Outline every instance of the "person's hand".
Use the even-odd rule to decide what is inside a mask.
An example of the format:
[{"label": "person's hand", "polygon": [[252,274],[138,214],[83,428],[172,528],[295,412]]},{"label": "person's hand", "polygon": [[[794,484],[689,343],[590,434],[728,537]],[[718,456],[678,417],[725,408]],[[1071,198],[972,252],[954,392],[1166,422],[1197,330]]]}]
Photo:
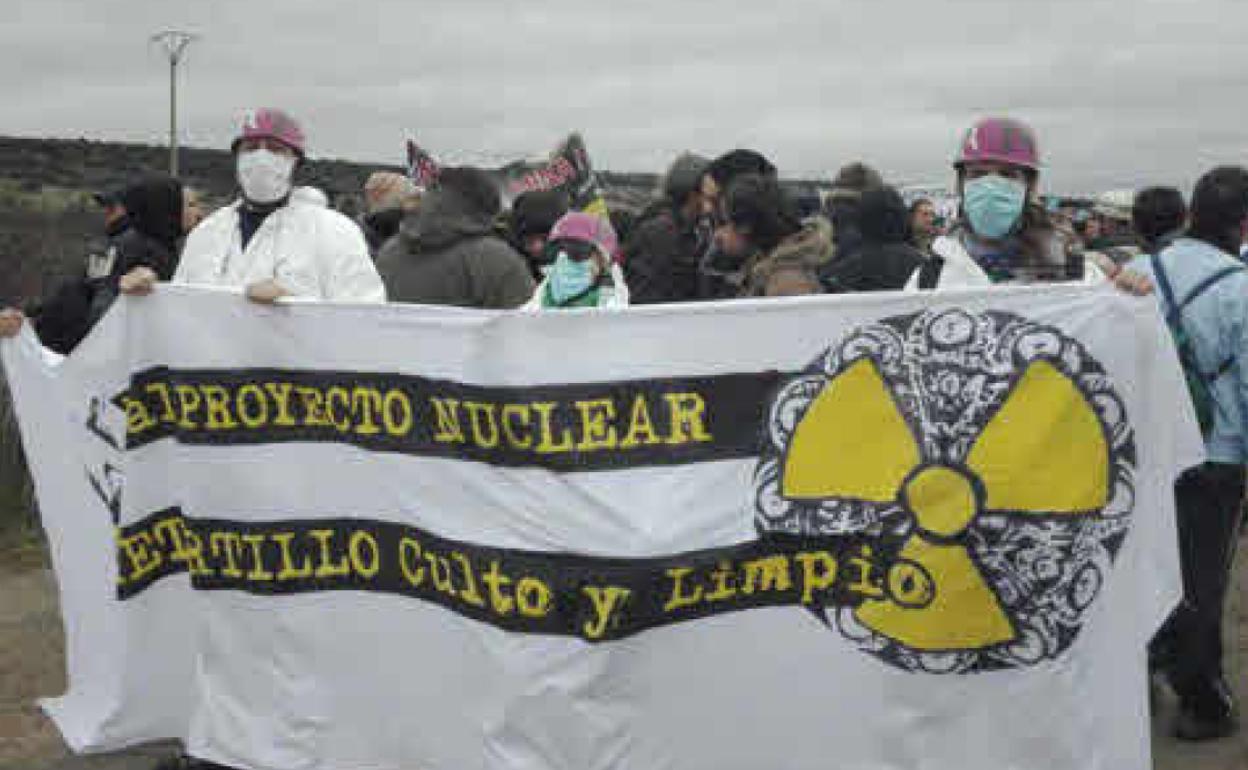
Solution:
[{"label": "person's hand", "polygon": [[1120,290],[1136,296],[1142,296],[1150,294],[1154,291],[1154,285],[1149,276],[1129,269],[1120,269],[1111,279],[1114,286]]},{"label": "person's hand", "polygon": [[148,267],[142,266],[132,269],[119,279],[119,289],[122,294],[133,296],[144,296],[150,294],[158,281],[158,275]]},{"label": "person's hand", "polygon": [[10,307],[0,309],[0,338],[10,338],[15,336],[19,333],[25,319],[25,317],[21,310]]},{"label": "person's hand", "polygon": [[274,304],[278,299],[291,293],[274,280],[266,279],[246,286],[245,295],[249,300],[262,304]]}]

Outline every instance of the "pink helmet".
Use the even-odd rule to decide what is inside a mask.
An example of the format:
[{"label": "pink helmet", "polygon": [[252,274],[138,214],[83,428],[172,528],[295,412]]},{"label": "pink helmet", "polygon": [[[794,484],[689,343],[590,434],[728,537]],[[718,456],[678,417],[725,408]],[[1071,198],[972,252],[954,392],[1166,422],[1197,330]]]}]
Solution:
[{"label": "pink helmet", "polygon": [[572,211],[566,214],[557,221],[549,233],[548,242],[563,239],[581,241],[595,245],[605,253],[613,262],[620,263],[623,257],[617,235],[610,223],[605,217],[583,212]]},{"label": "pink helmet", "polygon": [[1010,118],[984,118],[973,124],[964,137],[954,166],[959,169],[968,162],[987,161],[997,162],[1025,168],[1033,172],[1039,172],[1039,159],[1034,132],[1023,122]]},{"label": "pink helmet", "polygon": [[231,146],[231,151],[236,150],[239,143],[246,139],[268,138],[278,141],[288,146],[302,156],[305,152],[305,138],[302,130],[297,122],[283,111],[272,108],[259,108],[247,112],[244,116],[240,131]]}]

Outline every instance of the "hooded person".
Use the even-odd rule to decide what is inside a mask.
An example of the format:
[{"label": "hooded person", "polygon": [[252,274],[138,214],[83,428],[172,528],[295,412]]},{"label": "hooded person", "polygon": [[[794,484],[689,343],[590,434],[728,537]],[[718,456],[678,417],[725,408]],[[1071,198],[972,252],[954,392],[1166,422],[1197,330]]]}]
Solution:
[{"label": "hooded person", "polygon": [[577,308],[620,308],[629,306],[630,295],[620,263],[622,256],[617,236],[610,222],[603,217],[583,212],[569,212],[560,219],[550,231],[546,249],[551,256],[549,270],[524,308],[531,310],[547,310]]},{"label": "hooded person", "polygon": [[832,225],[836,250],[834,260],[851,258],[861,246],[860,201],[866,191],[881,188],[884,184],[883,178],[876,170],[862,162],[852,162],[842,167],[838,172],[828,193],[826,215]]},{"label": "hooded person", "polygon": [[120,291],[124,276],[141,269],[149,271],[160,280],[169,280],[175,269],[185,225],[184,208],[185,192],[179,181],[164,175],[151,175],[109,196],[108,204],[121,214],[106,218],[107,242],[102,252],[88,256],[85,274],[62,283],[52,295],[32,309],[31,315],[35,330],[44,346],[59,353],[68,354],[81,342],[112,305]]},{"label": "hooded person", "polygon": [[376,255],[387,240],[397,235],[405,212],[405,207],[411,199],[424,191],[403,174],[387,171],[378,171],[369,176],[363,188],[365,210],[361,223],[371,254]]},{"label": "hooded person", "polygon": [[383,246],[377,257],[377,266],[392,301],[466,307],[503,309],[520,307],[533,295],[535,283],[522,257],[495,232],[494,222],[501,208],[499,191],[494,181],[478,168],[444,168],[435,186],[424,195],[419,208],[404,217],[398,235]]},{"label": "hooded person", "polygon": [[664,177],[660,196],[641,213],[624,247],[626,273],[633,304],[691,301],[698,298],[698,264],[708,245],[707,228],[703,227],[704,196],[700,184],[709,166],[709,160],[686,152],[674,160]]},{"label": "hooded person", "polygon": [[266,303],[286,295],[323,300],[385,302],[384,287],[372,263],[361,230],[349,218],[326,207],[292,196],[294,173],[305,157],[305,136],[299,125],[283,111],[266,108],[248,112],[231,147],[242,198],[208,216],[189,236],[174,280],[181,283],[246,288],[248,298]]},{"label": "hooded person", "polygon": [[858,209],[861,240],[859,248],[852,254],[829,263],[821,276],[829,293],[893,290],[902,289],[912,274],[924,260],[924,255],[907,241],[909,212],[901,195],[893,187],[885,186],[865,190],[858,200]]},{"label": "hooded person", "polygon": [[508,235],[514,248],[521,253],[528,264],[535,280],[540,280],[549,264],[546,247],[547,240],[552,227],[570,210],[570,201],[567,193],[561,190],[526,191],[515,198],[506,223]]}]

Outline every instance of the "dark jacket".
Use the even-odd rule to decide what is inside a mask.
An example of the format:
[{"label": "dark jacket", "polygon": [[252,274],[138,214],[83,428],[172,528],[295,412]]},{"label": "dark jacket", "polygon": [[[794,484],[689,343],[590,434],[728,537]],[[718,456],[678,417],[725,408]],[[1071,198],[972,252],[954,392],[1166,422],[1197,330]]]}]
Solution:
[{"label": "dark jacket", "polygon": [[694,222],[686,222],[669,202],[661,201],[653,204],[643,212],[624,248],[624,267],[632,305],[671,302],[692,301],[698,298],[698,267],[702,245]]},{"label": "dark jacket", "polygon": [[493,221],[497,211],[489,211],[451,189],[435,189],[425,195],[419,210],[405,217],[397,237],[390,239],[379,252],[376,267],[383,280],[389,301],[398,302],[500,309],[517,307],[527,302],[534,292],[535,284],[523,259],[503,240],[494,234]]},{"label": "dark jacket", "polygon": [[368,245],[370,255],[375,258],[382,247],[387,241],[398,233],[404,214],[403,210],[398,208],[390,208],[381,210],[365,215],[361,221],[361,227]]},{"label": "dark jacket", "polygon": [[821,276],[826,289],[833,293],[890,290],[901,290],[924,258],[923,254],[907,242],[907,226],[908,212],[903,200],[893,188],[879,188],[864,192],[859,205],[858,220],[861,242],[857,250],[829,264]]},{"label": "dark jacket", "polygon": [[149,267],[164,282],[171,278],[177,266],[182,224],[182,187],[176,180],[168,177],[152,177],[129,187],[120,195],[127,212],[126,217],[111,228],[103,253],[91,254],[83,274],[63,282],[55,292],[31,310],[34,327],[44,346],[63,354],[70,353],[104,315],[118,296],[120,278],[137,267]]}]

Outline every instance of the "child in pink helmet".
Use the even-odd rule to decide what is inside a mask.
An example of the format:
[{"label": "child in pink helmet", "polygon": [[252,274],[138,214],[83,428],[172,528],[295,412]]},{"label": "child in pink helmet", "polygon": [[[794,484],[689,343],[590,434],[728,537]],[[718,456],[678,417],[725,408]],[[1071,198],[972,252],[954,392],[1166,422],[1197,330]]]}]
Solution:
[{"label": "child in pink helmet", "polygon": [[629,306],[629,294],[620,265],[622,254],[616,233],[606,218],[582,212],[569,212],[559,219],[551,230],[545,247],[549,257],[545,275],[531,300],[525,305],[525,309],[556,309],[593,307],[616,308]]}]

